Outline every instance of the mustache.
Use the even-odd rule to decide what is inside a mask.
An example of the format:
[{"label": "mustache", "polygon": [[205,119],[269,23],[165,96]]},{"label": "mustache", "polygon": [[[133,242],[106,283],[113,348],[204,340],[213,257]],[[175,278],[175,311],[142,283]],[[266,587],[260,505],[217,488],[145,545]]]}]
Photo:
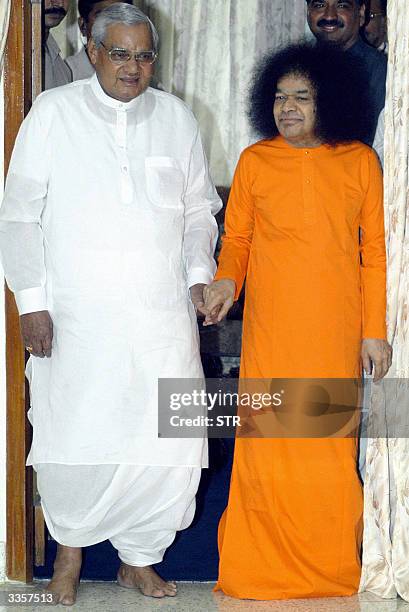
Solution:
[{"label": "mustache", "polygon": [[65,17],[67,13],[67,11],[62,7],[51,7],[47,9],[45,9],[44,14],[47,15],[55,15]]},{"label": "mustache", "polygon": [[318,28],[319,27],[323,27],[327,26],[329,27],[336,26],[340,28],[344,28],[344,24],[341,20],[337,19],[331,20],[324,19],[320,19],[317,23]]}]

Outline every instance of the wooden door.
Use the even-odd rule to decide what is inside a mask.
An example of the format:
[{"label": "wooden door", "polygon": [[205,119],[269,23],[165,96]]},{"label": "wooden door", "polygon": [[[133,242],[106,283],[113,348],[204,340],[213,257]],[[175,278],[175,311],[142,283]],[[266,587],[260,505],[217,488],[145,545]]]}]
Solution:
[{"label": "wooden door", "polygon": [[[31,441],[31,428],[26,418],[28,394],[24,373],[25,365],[24,348],[21,343],[18,314],[12,293],[6,288],[5,308],[6,312],[7,437],[7,566],[6,571],[8,579],[26,582],[32,581],[33,571],[33,475],[32,468],[27,468],[25,464]],[[19,127],[30,107],[33,99],[41,89],[41,0],[12,0],[10,22],[5,57],[4,76],[5,114],[4,118],[5,132],[4,165],[7,172],[14,143]]]}]

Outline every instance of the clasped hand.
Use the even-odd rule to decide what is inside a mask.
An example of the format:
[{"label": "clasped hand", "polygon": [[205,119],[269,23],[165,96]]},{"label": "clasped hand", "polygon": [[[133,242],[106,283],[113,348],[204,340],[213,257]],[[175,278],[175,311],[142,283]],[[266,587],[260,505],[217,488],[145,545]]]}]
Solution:
[{"label": "clasped hand", "polygon": [[204,316],[203,326],[206,326],[218,323],[225,317],[232,306],[234,302],[234,298],[236,289],[235,282],[230,279],[223,279],[213,282],[208,285],[200,284],[193,286],[190,291],[192,300],[198,313]]}]

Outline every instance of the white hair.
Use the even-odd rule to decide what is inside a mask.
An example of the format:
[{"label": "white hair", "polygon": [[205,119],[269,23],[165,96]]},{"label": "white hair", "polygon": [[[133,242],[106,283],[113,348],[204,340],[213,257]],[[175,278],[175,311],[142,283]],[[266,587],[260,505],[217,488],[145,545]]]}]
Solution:
[{"label": "white hair", "polygon": [[159,42],[159,38],[158,33],[154,25],[147,15],[146,15],[139,9],[134,6],[120,2],[107,7],[98,14],[93,25],[91,34],[97,48],[99,48],[105,39],[107,34],[107,28],[112,25],[120,23],[126,25],[132,25],[147,24],[150,29],[152,39],[153,49],[157,53]]}]

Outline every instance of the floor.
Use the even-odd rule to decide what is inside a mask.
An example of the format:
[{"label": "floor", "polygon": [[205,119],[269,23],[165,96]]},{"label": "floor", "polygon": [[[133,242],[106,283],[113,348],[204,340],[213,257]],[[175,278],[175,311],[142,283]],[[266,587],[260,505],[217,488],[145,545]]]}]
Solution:
[{"label": "floor", "polygon": [[[169,598],[158,600],[144,597],[139,593],[132,590],[119,588],[117,584],[109,582],[82,582],[80,588],[78,600],[72,610],[83,610],[87,612],[116,612],[126,610],[134,612],[168,611],[187,612],[228,612],[243,611],[248,612],[270,610],[274,611],[309,612],[376,612],[409,611],[409,604],[401,600],[382,600],[369,593],[364,593],[356,597],[313,600],[295,600],[283,602],[258,602],[246,600],[236,600],[212,591],[213,584],[205,583],[178,583],[178,596],[174,599]],[[0,584],[0,612],[7,612],[12,609],[43,611],[49,606],[20,606],[6,604],[11,595],[19,594],[41,594],[45,582],[37,581],[29,586],[13,583]]]}]

